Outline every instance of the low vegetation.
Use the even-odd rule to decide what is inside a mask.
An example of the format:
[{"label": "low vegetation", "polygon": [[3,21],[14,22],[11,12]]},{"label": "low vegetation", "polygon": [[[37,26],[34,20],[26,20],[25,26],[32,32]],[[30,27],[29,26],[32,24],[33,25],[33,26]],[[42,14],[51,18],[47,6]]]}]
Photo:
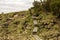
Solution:
[{"label": "low vegetation", "polygon": [[[34,1],[33,5],[34,5],[34,7],[32,7],[28,11],[21,11],[21,12],[11,12],[11,13],[4,14],[4,13],[0,14],[0,40],[35,40],[35,38],[33,37],[33,35],[38,35],[40,38],[42,38],[42,40],[60,40],[60,1],[59,0],[53,0],[53,1],[52,0],[49,1],[49,0],[40,3],[40,2],[37,1]],[[35,29],[37,30],[35,31]],[[37,29],[36,28],[37,28]],[[34,31],[33,31],[34,30]]]}]

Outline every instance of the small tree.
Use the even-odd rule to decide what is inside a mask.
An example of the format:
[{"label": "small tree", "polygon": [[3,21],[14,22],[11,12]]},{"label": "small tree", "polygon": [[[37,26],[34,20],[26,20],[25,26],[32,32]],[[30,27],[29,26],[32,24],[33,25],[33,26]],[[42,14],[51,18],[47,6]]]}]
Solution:
[{"label": "small tree", "polygon": [[54,13],[56,16],[57,12],[59,16],[60,12],[60,2],[55,2],[51,4],[51,9]]}]

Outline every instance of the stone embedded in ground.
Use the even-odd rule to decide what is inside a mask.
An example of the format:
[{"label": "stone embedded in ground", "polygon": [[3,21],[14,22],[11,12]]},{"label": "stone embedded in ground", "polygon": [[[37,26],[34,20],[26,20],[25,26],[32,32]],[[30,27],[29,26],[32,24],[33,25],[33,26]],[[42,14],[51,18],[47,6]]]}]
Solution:
[{"label": "stone embedded in ground", "polygon": [[39,23],[36,21],[38,20],[35,20],[33,21],[34,25]]},{"label": "stone embedded in ground", "polygon": [[34,27],[33,32],[33,34],[36,34],[38,30],[38,27]]}]

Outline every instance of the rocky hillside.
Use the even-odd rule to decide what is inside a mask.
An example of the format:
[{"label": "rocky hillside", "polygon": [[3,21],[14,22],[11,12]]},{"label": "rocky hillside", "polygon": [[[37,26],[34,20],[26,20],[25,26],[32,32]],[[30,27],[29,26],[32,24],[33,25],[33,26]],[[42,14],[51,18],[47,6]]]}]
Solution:
[{"label": "rocky hillside", "polygon": [[[0,40],[60,40],[60,16],[57,15],[54,15],[54,12],[51,12],[50,11],[49,12],[47,10],[45,11],[45,9],[44,10],[40,10],[39,8],[35,8],[36,6],[29,9],[28,11],[22,11],[22,12],[11,12],[11,13],[4,14],[2,13],[2,14],[0,14]],[[41,38],[39,39],[39,38]],[[39,4],[39,3],[38,3]],[[38,6],[39,6],[39,5]],[[39,10],[38,10],[39,9]]]},{"label": "rocky hillside", "polygon": [[47,40],[50,39],[55,40],[60,39],[60,27],[59,23],[60,23],[58,19],[57,20],[57,16],[55,16],[51,13],[49,13],[41,12],[40,10],[39,14],[35,15],[31,15],[29,11],[25,11],[21,12],[18,12],[5,14],[0,14],[0,40],[30,40],[28,39],[33,40],[35,40],[33,36],[33,35],[37,35],[41,38],[45,40],[46,38]]}]

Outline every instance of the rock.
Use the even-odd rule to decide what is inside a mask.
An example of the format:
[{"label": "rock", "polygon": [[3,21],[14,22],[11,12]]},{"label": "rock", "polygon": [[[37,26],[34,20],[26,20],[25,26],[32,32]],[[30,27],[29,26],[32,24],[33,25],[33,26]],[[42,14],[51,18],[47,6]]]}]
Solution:
[{"label": "rock", "polygon": [[14,18],[18,17],[18,14],[17,14],[13,16],[15,17]]},{"label": "rock", "polygon": [[33,32],[33,34],[36,34],[38,30],[38,27],[34,27]]},{"label": "rock", "polygon": [[55,40],[57,40],[57,37],[52,38]]},{"label": "rock", "polygon": [[54,40],[52,38],[48,40]]},{"label": "rock", "polygon": [[37,20],[39,19],[39,17],[33,16],[32,15],[32,19]]},{"label": "rock", "polygon": [[34,25],[38,24],[37,20],[35,20],[33,21]]},{"label": "rock", "polygon": [[60,40],[60,36],[59,35],[58,40]]},{"label": "rock", "polygon": [[0,18],[1,21],[3,19],[1,18]]},{"label": "rock", "polygon": [[44,40],[42,39],[37,35],[34,35],[32,36],[36,39],[34,40]]}]

